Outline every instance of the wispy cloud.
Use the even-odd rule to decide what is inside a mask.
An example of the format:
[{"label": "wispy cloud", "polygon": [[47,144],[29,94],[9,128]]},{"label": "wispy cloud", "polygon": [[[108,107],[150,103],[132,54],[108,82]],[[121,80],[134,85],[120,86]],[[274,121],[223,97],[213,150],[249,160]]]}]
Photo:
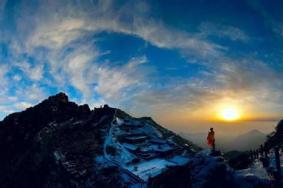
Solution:
[{"label": "wispy cloud", "polygon": [[[38,81],[42,79],[43,77],[44,65],[42,64],[36,64],[33,66],[29,63],[27,61],[23,61],[18,63],[17,62],[16,66],[25,73],[26,76],[33,80]],[[18,80],[18,76],[16,79]]]},{"label": "wispy cloud", "polygon": [[[28,38],[28,44],[33,47],[42,46],[54,49],[60,49],[70,42],[80,38],[89,33],[97,33],[103,31],[123,33],[139,37],[160,48],[173,48],[185,51],[192,51],[191,54],[196,53],[201,56],[213,56],[219,53],[224,48],[221,46],[207,41],[196,35],[192,34],[166,26],[165,24],[152,18],[148,17],[146,9],[143,8],[147,4],[141,3],[134,4],[130,2],[116,8],[113,1],[98,1],[97,5],[88,5],[93,8],[84,9],[84,14],[78,14],[74,16],[73,12],[78,12],[79,7],[75,4],[68,3],[69,6],[63,11],[55,16],[44,17],[39,8],[39,17],[43,17],[44,21],[42,25],[42,21],[36,25],[35,29]],[[44,9],[50,10],[54,10],[58,4],[47,3],[47,5],[43,5]]]},{"label": "wispy cloud", "polygon": [[[140,38],[159,48],[176,49],[186,53],[195,54],[203,57],[212,56],[216,56],[223,50],[222,46],[206,41],[197,35],[192,34],[166,26],[163,22],[148,17],[148,13],[149,9],[145,3],[132,4],[130,2],[118,7],[111,1],[99,1],[95,4],[90,3],[82,4],[79,7],[77,4],[45,1],[37,8],[36,16],[31,21],[34,27],[30,31],[31,34],[24,37],[26,44],[14,45],[18,51],[23,51],[36,55],[35,50],[39,48],[47,48],[47,57],[50,73],[59,88],[65,90],[67,85],[70,84],[81,92],[87,100],[91,100],[94,91],[98,93],[104,98],[112,101],[122,96],[129,90],[132,85],[134,89],[139,83],[144,83],[148,70],[138,70],[137,65],[147,63],[146,56],[134,57],[125,65],[121,67],[113,67],[110,62],[98,65],[98,59],[103,53],[86,42],[82,46],[78,41],[89,36],[103,31],[121,33]],[[33,80],[38,80],[42,79],[43,73],[43,64],[37,64],[32,66],[24,62],[17,65]],[[17,20],[19,23],[31,17],[26,11],[21,14],[22,18]],[[46,12],[52,12],[64,4],[65,9],[57,13],[55,16]],[[26,25],[18,24],[19,31],[28,29]],[[72,45],[76,48],[69,52],[64,49],[72,47]],[[78,9],[84,9],[84,11],[78,11]],[[72,13],[79,12],[76,14]]]},{"label": "wispy cloud", "polygon": [[[136,57],[131,59],[128,63],[121,67],[117,67],[103,66],[94,67],[92,68],[97,69],[95,76],[96,77],[98,78],[97,83],[96,91],[106,98],[107,99],[113,101],[118,99],[122,100],[124,99],[119,97],[129,97],[124,95],[125,94],[129,95],[131,93],[125,93],[128,92],[127,90],[139,87],[144,84],[146,76],[147,76],[145,71],[142,72],[137,66],[146,62],[146,57],[142,56],[144,57]],[[131,86],[132,88],[129,87]]]},{"label": "wispy cloud", "polygon": [[67,44],[83,35],[85,31],[84,31],[87,25],[82,19],[78,19],[74,18],[74,19],[67,18],[65,19],[60,19],[48,23],[42,24],[37,25],[37,27],[33,33],[29,38],[29,44],[31,47],[42,46],[47,47],[53,49],[59,49],[63,47]]},{"label": "wispy cloud", "polygon": [[6,88],[5,87],[7,83],[7,80],[6,75],[9,69],[10,68],[6,65],[1,65],[0,63],[0,85],[2,88]]},{"label": "wispy cloud", "polygon": [[204,36],[202,37],[216,36],[222,38],[227,38],[233,41],[237,41],[246,42],[249,40],[249,37],[245,32],[238,28],[233,26],[218,24],[220,23],[212,23],[204,22],[206,23],[202,23],[199,28],[200,32],[200,35]]}]

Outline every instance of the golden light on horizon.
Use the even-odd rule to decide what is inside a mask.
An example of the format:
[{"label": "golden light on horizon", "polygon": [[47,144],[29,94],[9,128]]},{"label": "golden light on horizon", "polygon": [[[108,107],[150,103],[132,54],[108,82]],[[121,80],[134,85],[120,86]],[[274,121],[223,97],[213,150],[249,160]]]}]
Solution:
[{"label": "golden light on horizon", "polygon": [[219,119],[226,121],[236,121],[240,119],[241,118],[240,111],[237,107],[231,106],[226,106],[228,107],[224,107],[219,110],[219,115],[218,113]]}]

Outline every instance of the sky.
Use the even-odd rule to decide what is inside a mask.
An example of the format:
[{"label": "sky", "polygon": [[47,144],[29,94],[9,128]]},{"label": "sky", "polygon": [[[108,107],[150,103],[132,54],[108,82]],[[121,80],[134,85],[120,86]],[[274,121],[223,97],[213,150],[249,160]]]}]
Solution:
[{"label": "sky", "polygon": [[[185,0],[69,0],[0,0],[0,119],[13,112],[19,111],[36,104],[47,97],[62,91],[68,94],[70,99],[80,104],[88,103],[91,108],[106,103],[124,110],[136,116],[152,116],[156,121],[169,128],[178,132],[191,132],[206,131],[211,124],[225,132],[244,131],[255,128],[269,132],[283,115],[283,2],[279,0],[218,0],[214,1],[204,0],[189,1]],[[241,121],[230,123],[217,121],[215,117],[217,112],[223,106],[233,106],[241,112]]]}]

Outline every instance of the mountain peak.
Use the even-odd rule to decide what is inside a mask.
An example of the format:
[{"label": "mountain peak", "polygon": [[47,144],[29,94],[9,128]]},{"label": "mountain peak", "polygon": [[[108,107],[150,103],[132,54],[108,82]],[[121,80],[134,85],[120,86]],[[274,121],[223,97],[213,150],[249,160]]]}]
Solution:
[{"label": "mountain peak", "polygon": [[69,102],[69,97],[63,92],[59,92],[59,93],[53,96],[50,96],[48,99],[48,100],[62,102],[62,103],[66,103]]},{"label": "mountain peak", "polygon": [[244,134],[257,134],[260,135],[258,134],[262,135],[266,135],[257,129],[253,129]]}]

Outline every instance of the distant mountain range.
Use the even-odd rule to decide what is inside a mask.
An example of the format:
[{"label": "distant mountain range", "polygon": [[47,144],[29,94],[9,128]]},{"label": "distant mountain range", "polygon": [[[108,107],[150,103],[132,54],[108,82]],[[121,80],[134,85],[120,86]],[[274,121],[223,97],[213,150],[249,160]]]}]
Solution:
[{"label": "distant mountain range", "polygon": [[[225,152],[230,151],[245,151],[258,148],[260,145],[264,143],[266,139],[266,135],[258,130],[252,130],[248,132],[243,134],[236,137],[232,137],[216,134],[216,144],[218,148]],[[203,148],[207,148],[206,139],[207,133],[197,133],[193,134],[189,133],[180,133],[181,136],[189,140]]]},{"label": "distant mountain range", "polygon": [[246,151],[259,148],[260,145],[264,143],[267,138],[266,135],[258,130],[252,130],[248,132],[237,137],[231,141],[228,145],[229,148],[229,146],[235,150],[242,151]]}]

